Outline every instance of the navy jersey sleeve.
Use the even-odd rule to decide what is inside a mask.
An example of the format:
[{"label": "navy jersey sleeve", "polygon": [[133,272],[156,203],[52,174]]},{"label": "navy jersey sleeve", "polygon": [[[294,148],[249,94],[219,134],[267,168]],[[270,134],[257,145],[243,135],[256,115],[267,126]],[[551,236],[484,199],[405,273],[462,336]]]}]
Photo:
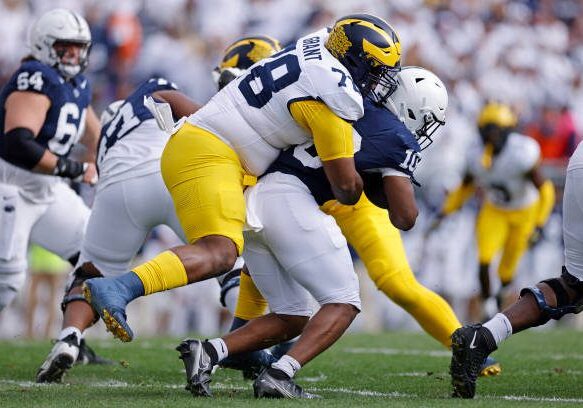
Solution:
[{"label": "navy jersey sleeve", "polygon": [[361,148],[355,155],[355,162],[357,170],[362,171],[391,168],[406,174],[412,177],[416,166],[420,160],[420,148],[414,136],[396,116],[386,109],[367,101],[365,107],[365,115],[353,125],[361,137]]},{"label": "navy jersey sleeve", "polygon": [[151,113],[144,105],[144,98],[158,91],[167,90],[177,90],[178,88],[174,83],[162,77],[153,77],[142,83],[126,100],[126,102],[131,104],[133,109],[134,115],[141,121],[154,118]]},{"label": "navy jersey sleeve", "polygon": [[11,81],[10,81],[14,91],[25,91],[38,93],[46,95],[50,98],[65,81],[59,76],[55,70],[46,65],[34,60],[23,63],[15,73]]}]

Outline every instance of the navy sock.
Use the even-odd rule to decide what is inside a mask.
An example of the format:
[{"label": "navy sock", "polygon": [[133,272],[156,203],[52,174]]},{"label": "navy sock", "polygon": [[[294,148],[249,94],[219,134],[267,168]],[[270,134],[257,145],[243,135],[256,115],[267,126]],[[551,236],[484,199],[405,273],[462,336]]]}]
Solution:
[{"label": "navy sock", "polygon": [[234,318],[232,324],[229,331],[231,332],[245,325],[245,324],[249,321],[241,318],[235,317]]}]

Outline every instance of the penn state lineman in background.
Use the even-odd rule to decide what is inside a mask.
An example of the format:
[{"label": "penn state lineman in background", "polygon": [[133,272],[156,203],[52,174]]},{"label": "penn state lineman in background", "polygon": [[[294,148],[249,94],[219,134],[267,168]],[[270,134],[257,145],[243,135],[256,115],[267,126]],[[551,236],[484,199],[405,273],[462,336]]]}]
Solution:
[{"label": "penn state lineman in background", "polygon": [[133,336],[125,311],[126,305],[135,298],[217,276],[230,270],[243,250],[243,228],[245,217],[244,186],[251,184],[268,168],[283,148],[313,139],[338,200],[347,203],[356,203],[362,191],[362,180],[354,168],[352,130],[349,122],[363,116],[362,97],[376,97],[374,86],[381,81],[391,82],[400,65],[400,44],[397,35],[385,21],[373,15],[351,15],[339,20],[330,34],[324,29],[301,38],[293,45],[251,67],[245,74],[230,83],[184,123],[167,144],[161,159],[162,175],[175,203],[176,211],[190,244],[173,248],[117,278],[92,279],[85,282],[85,294],[115,336],[124,341],[131,341]]},{"label": "penn state lineman in background", "polygon": [[78,357],[80,340],[85,330],[96,322],[98,317],[87,303],[81,293],[81,285],[86,279],[101,276],[118,276],[126,270],[151,229],[160,224],[168,225],[184,242],[185,238],[175,213],[173,203],[160,174],[160,157],[169,134],[159,129],[151,113],[144,104],[145,98],[151,95],[166,100],[171,100],[178,115],[189,114],[199,107],[181,94],[173,83],[164,78],[151,78],[139,86],[128,98],[110,104],[103,114],[101,120],[102,128],[98,147],[97,162],[99,178],[92,210],[83,239],[77,268],[73,272],[62,303],[64,315],[62,331],[47,358],[37,372],[37,382],[60,382],[64,374]]},{"label": "penn state lineman in background", "polygon": [[[12,301],[25,280],[27,245],[32,241],[68,260],[74,265],[90,210],[62,178],[93,184],[97,180],[94,161],[97,138],[99,133],[99,122],[91,106],[91,85],[82,73],[88,63],[91,35],[87,22],[76,13],[63,9],[56,9],[43,14],[33,25],[30,32],[30,53],[2,90],[0,97],[0,236],[0,311]],[[75,161],[67,157],[73,146],[79,142],[86,146],[86,156],[83,161]]]},{"label": "penn state lineman in background", "polygon": [[[484,188],[486,197],[478,215],[476,229],[479,263],[479,278],[481,289],[481,300],[485,301],[482,318],[494,315],[496,310],[504,305],[505,289],[512,281],[519,261],[534,239],[539,239],[555,202],[554,185],[543,176],[540,169],[540,149],[535,140],[514,131],[518,118],[507,105],[496,103],[488,103],[482,110],[478,118],[478,125],[483,144],[474,149],[468,156],[467,173],[461,185],[449,194],[437,219],[452,213],[461,207],[464,203],[476,190],[478,186]],[[502,287],[496,297],[492,297],[489,272],[492,261],[501,252],[498,273]]]},{"label": "penn state lineman in background", "polygon": [[520,298],[512,305],[482,325],[469,325],[457,330],[452,337],[453,351],[450,369],[454,391],[453,397],[474,398],[477,376],[475,367],[480,365],[489,354],[496,350],[501,343],[513,334],[534,327],[546,324],[551,319],[558,320],[566,314],[579,313],[583,310],[583,143],[580,143],[570,160],[568,166],[563,201],[563,232],[565,263],[560,277],[544,280],[532,287],[522,289]]}]

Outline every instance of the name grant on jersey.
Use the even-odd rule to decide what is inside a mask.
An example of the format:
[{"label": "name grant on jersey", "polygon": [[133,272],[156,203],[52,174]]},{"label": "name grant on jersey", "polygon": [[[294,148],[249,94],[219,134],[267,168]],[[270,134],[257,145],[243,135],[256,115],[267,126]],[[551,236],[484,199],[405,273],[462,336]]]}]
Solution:
[{"label": "name grant on jersey", "polygon": [[320,45],[321,37],[317,36],[307,38],[302,41],[302,50],[304,57],[305,61],[317,59],[318,60],[322,60]]}]

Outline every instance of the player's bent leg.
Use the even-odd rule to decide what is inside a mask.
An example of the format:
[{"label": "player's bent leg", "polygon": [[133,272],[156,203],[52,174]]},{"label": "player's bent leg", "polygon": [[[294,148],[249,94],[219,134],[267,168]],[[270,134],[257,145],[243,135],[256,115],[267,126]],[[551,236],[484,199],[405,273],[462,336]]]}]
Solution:
[{"label": "player's bent leg", "polygon": [[391,223],[386,211],[375,206],[363,197],[360,202],[354,207],[326,204],[323,209],[328,213],[333,215],[347,240],[356,250],[366,267],[370,277],[378,288],[393,301],[402,307],[416,319],[425,331],[445,346],[449,347],[451,343],[450,334],[461,325],[451,308],[443,298],[421,285],[414,276],[410,268],[399,232]]},{"label": "player's bent leg", "polygon": [[63,327],[57,340],[43,363],[37,372],[36,381],[40,383],[47,382],[61,382],[64,375],[81,356],[80,363],[88,363],[94,353],[84,342],[83,347],[84,355],[81,355],[82,332],[96,321],[97,316],[82,294],[81,286],[86,279],[94,277],[102,277],[101,273],[90,263],[85,263],[73,271],[70,283],[67,288],[61,304],[61,308],[64,314]]},{"label": "player's bent leg", "polygon": [[[238,278],[239,282],[238,295],[233,322],[230,331],[233,331],[244,325],[251,320],[263,316],[267,308],[267,302],[263,297],[253,282],[245,268]],[[251,352],[232,354],[220,361],[220,367],[242,370],[244,379],[256,379],[262,370],[270,365],[277,360],[268,352],[264,350],[257,350]]]}]

